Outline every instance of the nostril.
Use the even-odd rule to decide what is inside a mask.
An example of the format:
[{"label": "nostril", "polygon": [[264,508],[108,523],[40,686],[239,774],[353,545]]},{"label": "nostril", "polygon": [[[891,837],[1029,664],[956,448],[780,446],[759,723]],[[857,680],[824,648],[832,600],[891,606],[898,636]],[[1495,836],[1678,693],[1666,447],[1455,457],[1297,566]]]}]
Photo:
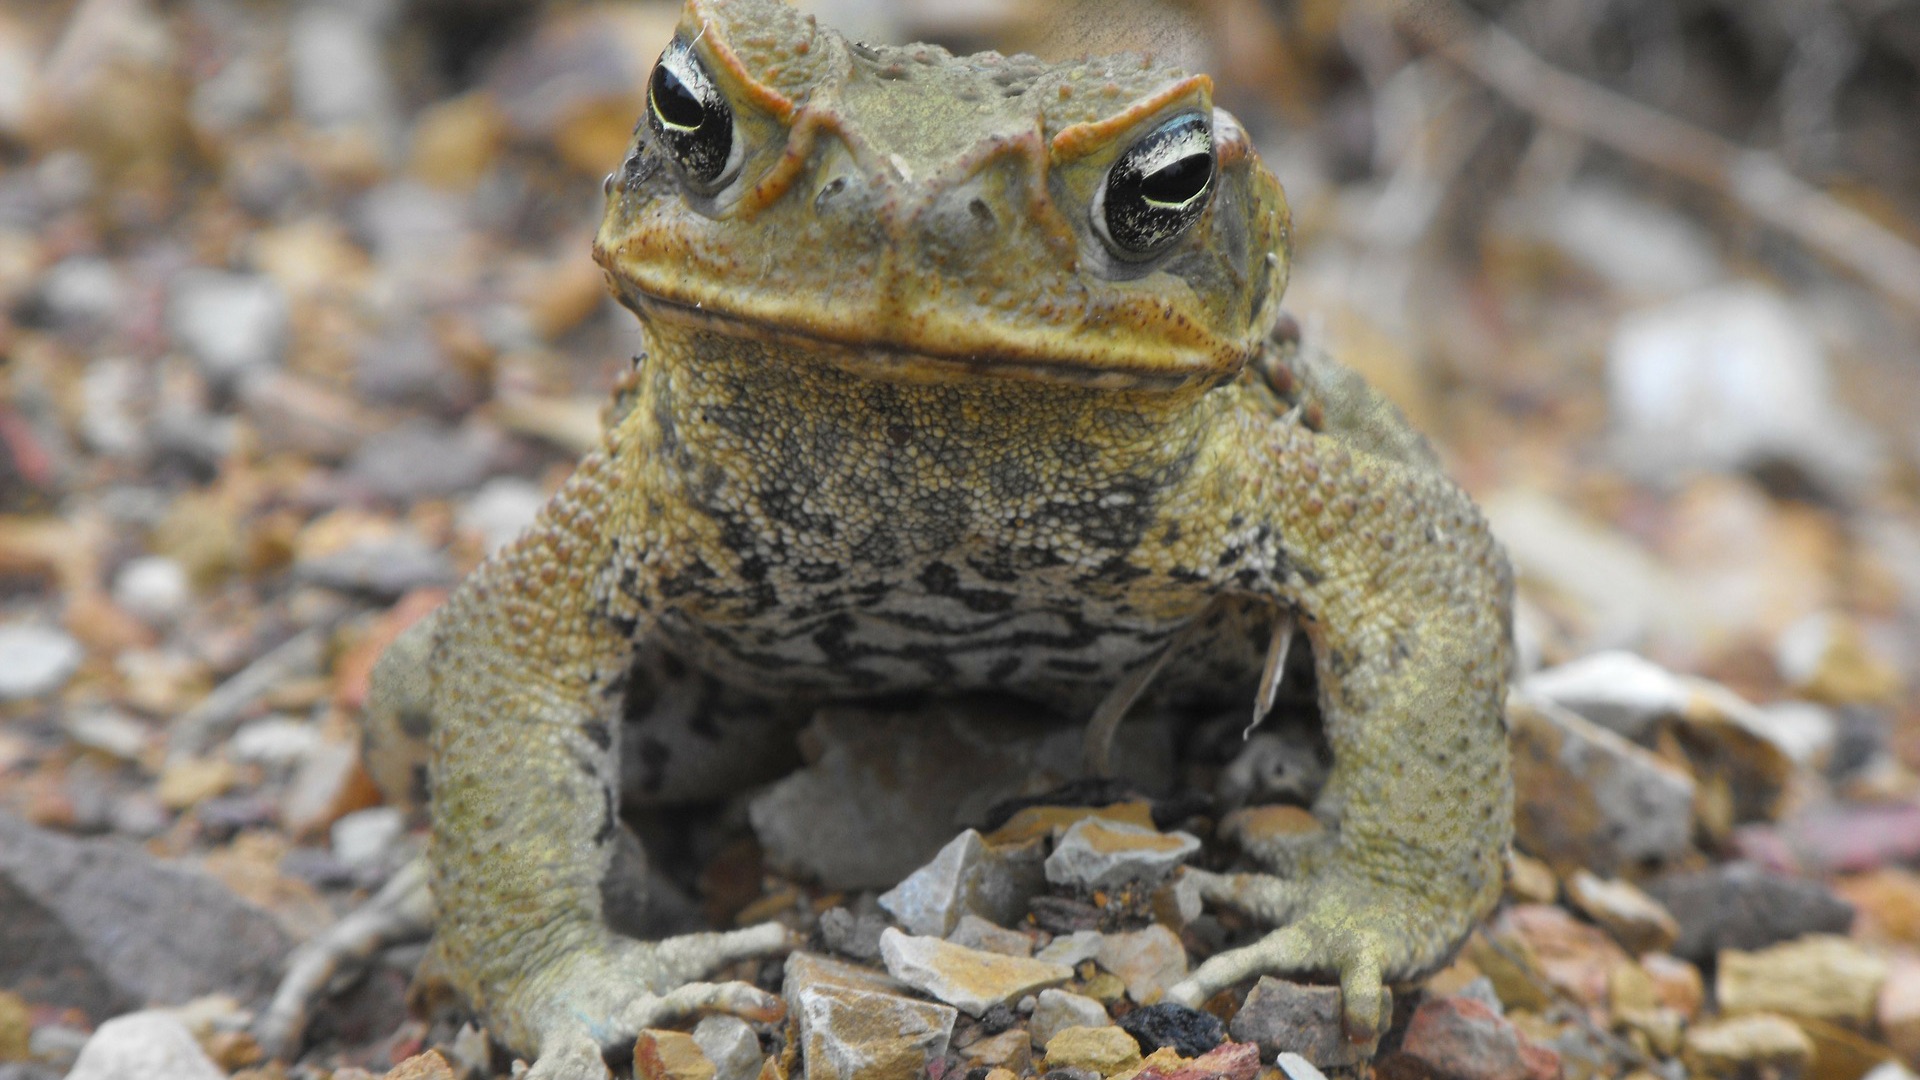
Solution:
[{"label": "nostril", "polygon": [[814,206],[817,212],[823,210],[847,188],[847,180],[843,177],[837,177],[824,184],[816,194],[814,201]]}]

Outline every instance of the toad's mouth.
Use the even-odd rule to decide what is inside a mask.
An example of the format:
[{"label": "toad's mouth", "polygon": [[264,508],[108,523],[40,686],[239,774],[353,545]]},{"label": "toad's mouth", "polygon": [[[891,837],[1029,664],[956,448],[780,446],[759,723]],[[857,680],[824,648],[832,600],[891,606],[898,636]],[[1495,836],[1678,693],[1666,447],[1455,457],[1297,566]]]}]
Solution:
[{"label": "toad's mouth", "polygon": [[1081,351],[1048,349],[1058,337],[970,323],[964,333],[949,333],[947,327],[915,325],[905,334],[894,328],[826,318],[785,316],[758,311],[749,314],[648,291],[636,283],[609,275],[616,297],[650,327],[660,323],[734,341],[751,342],[783,360],[829,364],[864,377],[897,382],[960,382],[992,378],[1039,382],[1103,390],[1170,391],[1198,385],[1211,386],[1233,379],[1252,353],[1230,363],[1206,362],[1170,366],[1142,356],[1133,363],[1111,355],[1093,359]]}]

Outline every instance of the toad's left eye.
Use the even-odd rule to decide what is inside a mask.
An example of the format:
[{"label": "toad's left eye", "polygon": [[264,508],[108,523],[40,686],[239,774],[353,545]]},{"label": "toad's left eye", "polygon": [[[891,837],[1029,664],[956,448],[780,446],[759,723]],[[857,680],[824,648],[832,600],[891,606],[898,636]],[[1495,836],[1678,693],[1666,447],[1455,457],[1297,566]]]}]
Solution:
[{"label": "toad's left eye", "polygon": [[1171,118],[1135,142],[1113,163],[1092,207],[1093,225],[1117,256],[1134,260],[1151,257],[1174,241],[1203,214],[1215,187],[1216,157],[1210,122],[1201,114],[1191,113]]},{"label": "toad's left eye", "polygon": [[716,187],[730,175],[738,161],[731,106],[713,82],[697,55],[688,44],[677,38],[664,51],[654,69],[649,85],[647,118],[653,132],[678,163],[688,179],[703,190]]}]

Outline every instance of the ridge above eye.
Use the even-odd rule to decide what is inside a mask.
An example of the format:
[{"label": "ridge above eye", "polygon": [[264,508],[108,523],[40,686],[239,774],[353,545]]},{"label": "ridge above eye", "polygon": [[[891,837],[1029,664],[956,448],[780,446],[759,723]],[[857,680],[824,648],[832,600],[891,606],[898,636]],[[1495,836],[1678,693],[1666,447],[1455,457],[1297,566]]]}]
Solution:
[{"label": "ridge above eye", "polygon": [[1217,162],[1210,120],[1196,111],[1170,118],[1136,141],[1113,164],[1091,207],[1093,227],[1116,256],[1132,261],[1147,258],[1163,250],[1187,230],[1204,212],[1213,193]]},{"label": "ridge above eye", "polygon": [[678,37],[662,52],[649,81],[647,116],[650,129],[690,182],[705,191],[716,187],[729,177],[741,157],[735,138],[732,108],[692,48]]}]

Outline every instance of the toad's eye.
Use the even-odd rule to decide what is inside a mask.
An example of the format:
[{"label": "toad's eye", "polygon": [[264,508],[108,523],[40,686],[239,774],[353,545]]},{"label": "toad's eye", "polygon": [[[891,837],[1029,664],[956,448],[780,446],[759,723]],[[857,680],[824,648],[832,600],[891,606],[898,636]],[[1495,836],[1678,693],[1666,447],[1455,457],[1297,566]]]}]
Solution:
[{"label": "toad's eye", "polygon": [[1216,157],[1209,119],[1197,112],[1172,117],[1134,143],[1113,163],[1091,209],[1093,224],[1114,254],[1133,261],[1153,256],[1177,239],[1204,211],[1215,187]]},{"label": "toad's eye", "polygon": [[651,128],[694,186],[711,190],[730,175],[740,156],[735,145],[732,110],[692,48],[677,37],[662,54],[650,78],[647,116]]}]

